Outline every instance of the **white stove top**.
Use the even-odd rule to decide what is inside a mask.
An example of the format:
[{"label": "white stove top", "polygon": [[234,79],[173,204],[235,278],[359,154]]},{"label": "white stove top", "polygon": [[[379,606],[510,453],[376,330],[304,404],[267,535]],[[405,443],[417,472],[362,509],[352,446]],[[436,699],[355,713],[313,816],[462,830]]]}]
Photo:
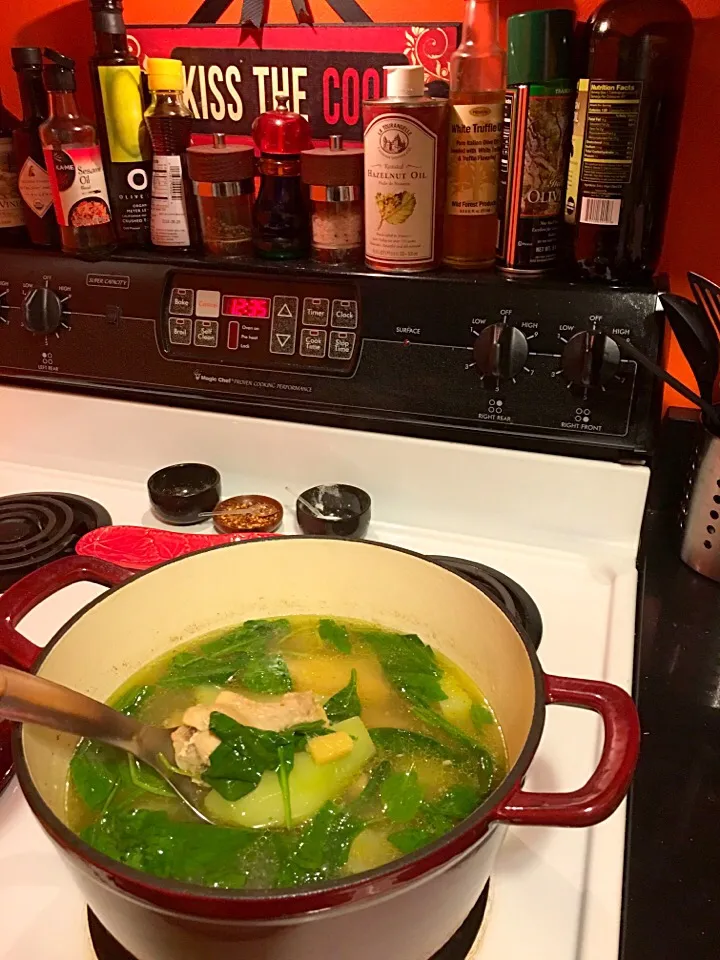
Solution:
[{"label": "white stove top", "polygon": [[[373,495],[373,521],[368,537],[422,552],[474,559],[503,571],[527,589],[540,609],[545,629],[539,656],[546,672],[607,680],[631,688],[636,582],[635,559],[648,481],[646,469],[187,411],[1,387],[0,398],[0,496],[33,491],[64,491],[91,497],[107,507],[115,523],[159,525],[149,513],[144,479],[157,467],[186,459],[212,462],[222,473],[224,494],[266,493],[286,504],[285,533],[297,532],[291,507],[298,492],[317,482],[354,482]],[[588,830],[510,827],[492,880],[488,912],[474,953],[479,960],[611,960],[618,954],[625,820],[624,807],[604,824]],[[32,816],[14,780],[0,801],[0,960],[89,960],[93,957],[82,900],[52,845]],[[528,777],[528,789],[557,791],[577,788],[589,777],[600,751],[600,725],[593,715],[552,706],[541,745]],[[74,585],[42,604],[22,622],[20,630],[41,646],[79,608],[103,590],[93,585]]]}]

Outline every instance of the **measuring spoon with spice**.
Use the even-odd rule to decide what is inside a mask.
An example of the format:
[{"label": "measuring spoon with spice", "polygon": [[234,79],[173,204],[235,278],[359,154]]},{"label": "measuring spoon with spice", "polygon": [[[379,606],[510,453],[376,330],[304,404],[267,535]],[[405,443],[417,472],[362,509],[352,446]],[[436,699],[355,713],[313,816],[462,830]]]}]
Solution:
[{"label": "measuring spoon with spice", "polygon": [[330,135],[329,146],[303,151],[301,158],[302,179],[309,187],[311,207],[312,259],[324,263],[348,264],[362,262],[364,252],[363,215],[363,160],[364,152],[362,148],[344,148],[342,135]]}]

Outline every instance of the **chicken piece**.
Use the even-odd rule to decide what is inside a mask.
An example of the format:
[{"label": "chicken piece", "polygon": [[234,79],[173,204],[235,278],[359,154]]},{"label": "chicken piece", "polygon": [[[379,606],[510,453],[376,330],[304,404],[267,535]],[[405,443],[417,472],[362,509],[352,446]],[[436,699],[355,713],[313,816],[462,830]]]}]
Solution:
[{"label": "chicken piece", "polygon": [[327,718],[321,703],[312,692],[289,693],[276,700],[260,702],[229,691],[222,691],[210,706],[198,704],[188,708],[183,715],[183,725],[177,728],[172,734],[177,766],[197,779],[209,765],[211,752],[221,743],[209,730],[210,717],[213,712],[223,713],[240,724],[264,730],[280,731],[302,724],[320,721],[327,724]]},{"label": "chicken piece", "polygon": [[170,733],[175,753],[176,765],[194,779],[198,780],[210,762],[210,756],[221,741],[208,730],[196,730],[189,726],[182,726]]}]

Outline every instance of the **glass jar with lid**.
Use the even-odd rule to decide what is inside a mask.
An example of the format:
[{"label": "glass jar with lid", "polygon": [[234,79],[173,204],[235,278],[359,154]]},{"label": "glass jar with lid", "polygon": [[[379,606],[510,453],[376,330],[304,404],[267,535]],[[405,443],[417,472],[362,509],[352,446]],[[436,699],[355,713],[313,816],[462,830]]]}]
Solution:
[{"label": "glass jar with lid", "polygon": [[341,135],[331,135],[329,147],[304,151],[301,156],[302,179],[309,186],[311,209],[312,258],[323,263],[347,264],[358,263],[363,260],[364,247],[363,238],[363,159],[364,153],[362,148],[344,148]]},{"label": "glass jar with lid", "polygon": [[252,208],[254,196],[254,151],[251,146],[225,143],[225,134],[215,133],[212,144],[192,146],[187,151],[187,164],[197,202],[204,247],[207,253],[222,258],[252,255]]}]

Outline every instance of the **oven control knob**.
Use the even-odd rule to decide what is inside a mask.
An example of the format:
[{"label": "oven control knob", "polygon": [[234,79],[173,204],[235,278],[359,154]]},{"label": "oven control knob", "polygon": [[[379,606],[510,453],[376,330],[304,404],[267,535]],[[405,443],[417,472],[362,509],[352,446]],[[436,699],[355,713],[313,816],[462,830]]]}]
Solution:
[{"label": "oven control knob", "polygon": [[517,328],[499,323],[487,326],[475,340],[473,350],[476,371],[483,377],[493,377],[499,379],[514,379],[525,366],[529,351],[527,339]]},{"label": "oven control knob", "polygon": [[595,332],[584,332],[574,335],[568,342],[563,353],[562,370],[569,383],[581,386],[585,388],[603,386],[611,380],[618,371],[621,360],[620,350],[616,342],[606,335]]},{"label": "oven control knob", "polygon": [[32,332],[40,334],[48,334],[55,333],[61,325],[63,317],[63,310],[60,298],[54,291],[47,287],[38,287],[29,292],[23,303],[23,318],[25,327]]}]

